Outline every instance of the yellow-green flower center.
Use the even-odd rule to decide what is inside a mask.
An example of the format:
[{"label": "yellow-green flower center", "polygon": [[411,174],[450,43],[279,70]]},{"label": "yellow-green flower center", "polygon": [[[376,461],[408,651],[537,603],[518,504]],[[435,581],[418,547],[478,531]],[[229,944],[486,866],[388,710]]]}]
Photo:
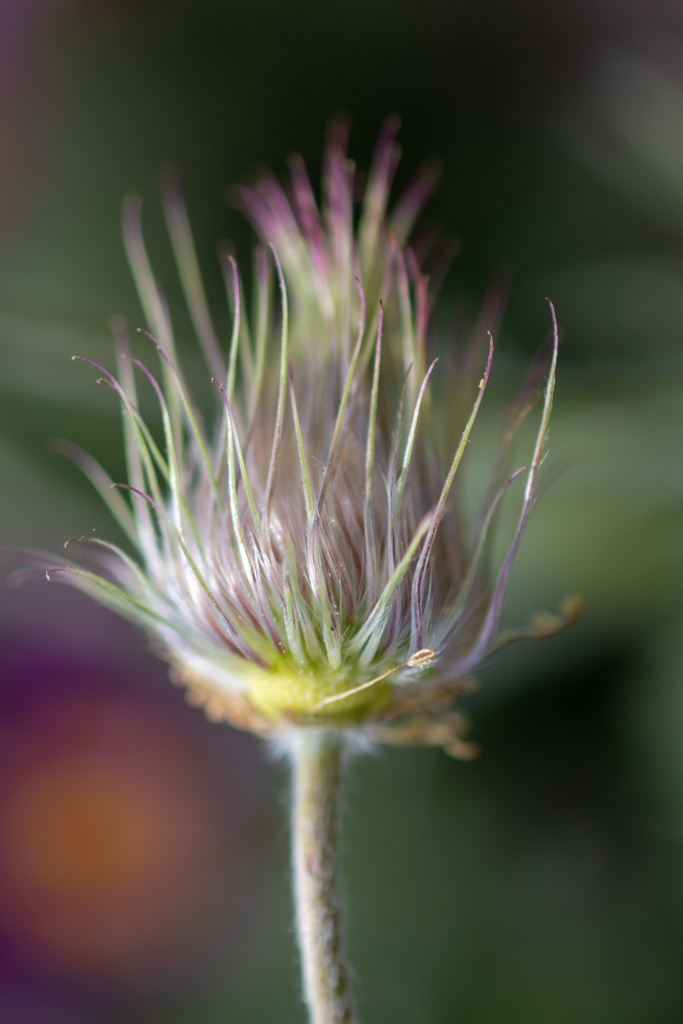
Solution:
[{"label": "yellow-green flower center", "polygon": [[332,721],[338,724],[359,722],[366,718],[378,713],[390,702],[394,688],[390,681],[379,681],[372,686],[321,706],[321,702],[351,690],[361,682],[345,674],[307,669],[298,670],[289,664],[266,671],[255,672],[250,676],[247,695],[255,710],[270,720],[288,716],[302,716],[322,721]]}]

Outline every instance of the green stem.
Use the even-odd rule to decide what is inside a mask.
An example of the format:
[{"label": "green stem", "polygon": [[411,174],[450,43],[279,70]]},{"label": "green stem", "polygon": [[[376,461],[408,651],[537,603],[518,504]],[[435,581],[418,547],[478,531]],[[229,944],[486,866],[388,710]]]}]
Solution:
[{"label": "green stem", "polygon": [[354,1024],[355,1016],[341,934],[337,886],[337,857],[340,783],[344,740],[339,732],[322,729],[299,729],[296,737],[292,756],[293,764],[292,843],[293,881],[296,923],[301,960],[304,994],[309,1011],[310,1024]]}]

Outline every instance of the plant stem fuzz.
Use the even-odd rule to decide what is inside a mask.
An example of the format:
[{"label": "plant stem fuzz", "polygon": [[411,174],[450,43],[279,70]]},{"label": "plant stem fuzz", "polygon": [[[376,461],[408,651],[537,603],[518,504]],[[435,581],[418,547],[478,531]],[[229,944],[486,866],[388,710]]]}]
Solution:
[{"label": "plant stem fuzz", "polygon": [[297,730],[293,743],[292,860],[295,909],[305,999],[308,1006],[311,1024],[355,1024],[355,1016],[341,933],[337,885],[337,842],[339,822],[339,796],[343,750],[343,732],[323,729]]}]

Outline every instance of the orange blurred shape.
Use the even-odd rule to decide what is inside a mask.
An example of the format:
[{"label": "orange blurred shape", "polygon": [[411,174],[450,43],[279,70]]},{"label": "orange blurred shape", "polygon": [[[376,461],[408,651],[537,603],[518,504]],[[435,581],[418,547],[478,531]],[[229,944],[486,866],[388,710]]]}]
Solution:
[{"label": "orange blurred shape", "polygon": [[111,696],[97,697],[81,694],[22,719],[21,726],[1,738],[10,752],[0,793],[0,923],[50,966],[128,988],[155,988],[180,972],[193,970],[225,913],[236,879],[230,812],[197,748],[196,736],[190,739],[176,718],[144,701]]},{"label": "orange blurred shape", "polygon": [[115,771],[93,752],[82,752],[37,766],[21,780],[4,809],[2,828],[7,867],[15,883],[35,896],[45,900],[89,898],[129,884],[142,876],[150,865],[164,858],[163,837],[169,826],[148,788]]}]

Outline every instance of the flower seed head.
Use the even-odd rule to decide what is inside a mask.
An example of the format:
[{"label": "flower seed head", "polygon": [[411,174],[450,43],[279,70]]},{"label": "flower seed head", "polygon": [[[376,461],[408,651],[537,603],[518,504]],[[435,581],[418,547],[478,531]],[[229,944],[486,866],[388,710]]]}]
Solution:
[{"label": "flower seed head", "polygon": [[[244,288],[232,254],[221,257],[232,314],[231,337],[221,340],[209,313],[179,183],[168,179],[164,189],[165,212],[189,312],[214,384],[215,413],[202,417],[177,360],[170,314],[144,248],[138,200],[128,199],[124,212],[125,243],[161,372],[158,378],[130,352],[123,322],[114,325],[119,375],[97,367],[122,404],[129,482],[114,485],[86,454],[68,450],[93,480],[136,551],[133,557],[109,542],[93,540],[108,558],[102,572],[54,560],[47,576],[70,582],[146,627],[172,666],[172,675],[210,715],[263,734],[320,724],[361,729],[385,741],[438,743],[456,756],[470,756],[473,748],[463,741],[464,719],[451,709],[455,696],[471,687],[470,673],[502,642],[497,633],[505,587],[532,506],[551,408],[557,356],[557,329],[552,309],[553,335],[514,407],[484,512],[472,525],[463,523],[457,476],[489,378],[494,340],[472,343],[461,377],[471,387],[445,390],[440,401],[430,391],[440,370],[428,356],[428,323],[434,295],[426,264],[438,268],[439,252],[418,241],[408,244],[419,209],[435,183],[434,168],[426,168],[391,209],[388,197],[399,154],[392,119],[380,137],[355,226],[355,167],[347,157],[344,127],[333,126],[326,149],[320,209],[301,160],[293,157],[287,190],[267,173],[233,195],[261,238],[254,257],[252,317],[247,315]],[[512,543],[496,573],[490,566],[490,534],[503,493],[523,470],[497,481],[511,434],[543,390],[541,419]],[[139,383],[153,389],[160,412],[164,444],[159,444],[139,411]],[[542,635],[556,632],[576,615],[574,607],[543,628]],[[448,454],[443,461],[435,440],[448,422],[457,426],[443,438]]]}]

